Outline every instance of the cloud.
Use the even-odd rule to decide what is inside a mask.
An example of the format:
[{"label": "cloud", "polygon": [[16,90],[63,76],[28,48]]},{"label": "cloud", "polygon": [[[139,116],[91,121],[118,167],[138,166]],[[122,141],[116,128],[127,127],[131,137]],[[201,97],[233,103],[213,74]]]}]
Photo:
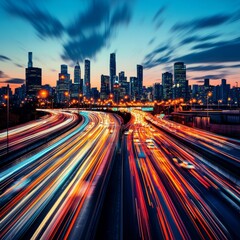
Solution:
[{"label": "cloud", "polygon": [[1,82],[3,83],[18,84],[22,84],[26,81],[24,79],[16,78],[12,78],[4,81]]},{"label": "cloud", "polygon": [[[117,31],[120,26],[126,25],[130,22],[132,15],[132,6],[134,1],[130,1],[124,0],[120,1],[104,0],[87,0],[88,6],[86,10],[82,11],[81,5],[75,5],[80,8],[77,17],[64,25],[62,23],[59,19],[50,14],[46,9],[42,10],[37,6],[35,1],[31,1],[21,0],[17,1],[9,0],[5,0],[3,4],[4,9],[10,14],[26,21],[32,25],[36,31],[37,36],[45,41],[48,38],[57,38],[61,43],[63,47],[63,52],[61,55],[64,60],[69,61],[83,60],[84,58],[91,57],[95,57],[98,52],[105,46],[109,45],[111,39],[116,35]],[[63,35],[67,37],[67,41],[62,41]],[[96,44],[95,47],[89,44]],[[70,48],[74,46],[74,50]],[[63,15],[65,10],[63,8]]]},{"label": "cloud", "polygon": [[184,38],[180,43],[179,45],[181,46],[184,45],[191,43],[206,41],[214,39],[220,36],[221,35],[215,34],[210,34],[212,35],[205,36],[201,37],[203,36],[198,36],[196,35]]},{"label": "cloud", "polygon": [[117,31],[121,25],[128,25],[131,19],[132,15],[132,4],[127,1],[116,2],[106,1],[96,1],[92,0],[89,7],[86,12],[79,16],[77,20],[73,24],[68,26],[68,33],[75,37],[70,39],[63,45],[64,51],[61,57],[66,61],[72,61],[76,62],[76,60],[82,61],[86,58],[94,58],[100,50],[109,45],[111,40],[115,35]]},{"label": "cloud", "polygon": [[14,63],[14,65],[20,68],[24,68],[24,66],[20,64],[16,63]]},{"label": "cloud", "polygon": [[11,61],[11,59],[3,55],[0,55],[0,61]]},{"label": "cloud", "polygon": [[190,80],[197,80],[208,79],[215,80],[224,79],[226,75],[227,74],[219,74],[215,75],[205,75],[193,78]]},{"label": "cloud", "polygon": [[0,70],[0,78],[8,78],[8,77],[4,72]]},{"label": "cloud", "polygon": [[161,7],[160,7],[158,11],[157,11],[152,20],[152,22],[156,22],[164,11],[165,11],[166,7],[167,6],[163,6]]},{"label": "cloud", "polygon": [[156,30],[157,29],[161,27],[160,26],[164,23],[164,19],[162,17],[162,13],[165,11],[166,7],[167,6],[163,6],[159,8],[159,9],[154,16],[152,20],[152,21],[155,25]]},{"label": "cloud", "polygon": [[169,62],[171,60],[171,56],[174,50],[174,48],[170,46],[170,44],[167,45],[159,46],[151,52],[146,55],[144,59],[142,65],[145,67],[143,68],[149,69],[161,64]]},{"label": "cloud", "polygon": [[222,69],[227,68],[239,68],[240,70],[240,64],[235,64],[237,65],[214,65],[204,66],[188,67],[187,70],[190,71],[210,71]]},{"label": "cloud", "polygon": [[215,15],[201,18],[190,21],[183,23],[178,23],[174,25],[171,29],[172,32],[186,31],[191,30],[197,30],[219,26],[230,21],[232,17],[232,14],[217,14]]},{"label": "cloud", "polygon": [[79,15],[76,20],[67,27],[67,30],[70,36],[79,36],[79,34],[83,31],[87,29],[95,29],[108,20],[110,9],[110,5],[105,1],[94,1],[92,0],[90,4],[88,9],[83,13],[79,12]]},{"label": "cloud", "polygon": [[240,60],[240,43],[239,38],[226,42],[213,43],[216,46],[210,49],[198,52],[194,52],[172,60],[172,61],[176,62],[178,61],[182,61],[188,64],[195,63],[206,63],[233,62],[239,62]]},{"label": "cloud", "polygon": [[108,37],[97,33],[93,33],[92,35],[86,38],[81,38],[77,40],[70,41],[64,45],[64,52],[61,56],[63,60],[73,60],[75,63],[77,60],[82,61],[86,58],[93,58],[97,53],[99,51],[106,45],[106,39],[108,39]]},{"label": "cloud", "polygon": [[148,43],[148,45],[150,45],[157,39],[154,37],[151,39],[150,40]]},{"label": "cloud", "polygon": [[60,21],[56,18],[50,15],[46,10],[42,10],[37,7],[32,1],[31,3],[21,0],[23,1],[18,1],[17,0],[18,4],[15,2],[8,0],[10,1],[5,1],[3,5],[5,9],[8,13],[12,15],[23,19],[27,21],[33,26],[36,31],[38,36],[42,39],[49,37],[53,38],[54,37],[60,37],[64,31],[64,27]]}]

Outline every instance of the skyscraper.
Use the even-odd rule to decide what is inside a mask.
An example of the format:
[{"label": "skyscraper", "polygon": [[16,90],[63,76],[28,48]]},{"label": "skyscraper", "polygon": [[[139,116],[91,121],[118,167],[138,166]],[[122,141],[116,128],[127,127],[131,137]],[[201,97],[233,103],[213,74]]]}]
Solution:
[{"label": "skyscraper", "polygon": [[57,102],[62,104],[63,103],[66,101],[67,101],[70,99],[70,95],[71,85],[72,81],[70,79],[70,75],[68,72],[68,66],[64,64],[62,65],[61,66],[61,71],[59,74],[59,78],[57,81],[56,92],[57,98]]},{"label": "skyscraper", "polygon": [[157,100],[158,101],[163,99],[163,86],[159,83],[155,83],[153,87],[153,100]]},{"label": "skyscraper", "polygon": [[116,57],[115,53],[111,53],[110,56],[110,76],[109,74],[110,78],[110,92],[113,93],[113,86],[115,82],[116,74]]},{"label": "skyscraper", "polygon": [[86,58],[85,63],[85,67],[84,82],[84,95],[88,98],[90,98],[90,91],[91,87],[90,82],[90,60],[87,60]]},{"label": "skyscraper", "polygon": [[76,84],[80,84],[81,75],[81,71],[80,66],[78,60],[74,68],[74,83]]},{"label": "skyscraper", "polygon": [[37,97],[38,92],[41,88],[42,82],[42,69],[40,68],[33,67],[32,56],[32,52],[29,52],[28,55],[28,68],[26,68],[26,93],[28,97]]},{"label": "skyscraper", "polygon": [[107,99],[109,95],[109,86],[110,82],[109,80],[109,76],[105,75],[101,75],[101,83],[100,94],[100,98],[103,100]]},{"label": "skyscraper", "polygon": [[175,99],[179,98],[183,98],[184,100],[188,100],[188,82],[186,79],[186,67],[183,62],[178,62],[174,64],[174,77],[173,94],[173,98]]},{"label": "skyscraper", "polygon": [[162,74],[162,78],[163,94],[163,99],[166,100],[172,99],[173,96],[172,95],[173,78],[172,73],[166,72]]},{"label": "skyscraper", "polygon": [[137,65],[137,71],[138,87],[138,99],[136,100],[141,100],[142,96],[143,79],[143,66],[141,65]]},{"label": "skyscraper", "polygon": [[221,81],[220,90],[220,97],[222,101],[223,104],[227,104],[228,102],[229,93],[230,89],[230,84],[227,84],[227,83],[226,79],[222,79]]},{"label": "skyscraper", "polygon": [[138,96],[138,89],[139,91],[138,86],[138,81],[137,77],[130,77],[130,91],[131,99],[134,100],[134,101],[139,99]]}]

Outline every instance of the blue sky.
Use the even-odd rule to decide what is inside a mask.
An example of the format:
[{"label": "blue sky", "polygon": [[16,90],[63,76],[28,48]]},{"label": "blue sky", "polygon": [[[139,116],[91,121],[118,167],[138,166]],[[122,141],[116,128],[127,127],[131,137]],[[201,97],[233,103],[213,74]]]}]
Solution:
[{"label": "blue sky", "polygon": [[[136,64],[144,64],[144,85],[149,86],[156,82],[161,82],[161,74],[166,71],[173,71],[173,62],[178,61],[184,61],[187,66],[187,76],[191,84],[201,84],[204,77],[209,77],[214,85],[219,83],[219,79],[226,78],[232,85],[240,81],[240,0],[203,0],[199,1],[181,0],[164,1],[156,0],[71,0],[67,1],[57,0],[0,0],[0,27],[1,31],[0,44],[0,83],[4,86],[5,82],[16,83],[21,83],[25,77],[25,68],[27,64],[27,52],[32,50],[34,66],[43,68],[43,84],[49,84],[55,87],[61,63],[69,64],[69,72],[73,77],[73,70],[74,62],[79,58],[82,74],[84,65],[81,61],[87,58],[91,60],[91,85],[99,87],[101,74],[109,74],[109,56],[111,52],[116,52],[117,62],[117,72],[124,71],[128,77],[136,75]],[[13,87],[20,86],[12,84]]]}]

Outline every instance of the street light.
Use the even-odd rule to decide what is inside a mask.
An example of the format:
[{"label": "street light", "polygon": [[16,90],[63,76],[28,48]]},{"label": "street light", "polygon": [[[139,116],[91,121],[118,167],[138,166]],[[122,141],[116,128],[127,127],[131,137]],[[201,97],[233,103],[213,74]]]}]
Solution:
[{"label": "street light", "polygon": [[218,110],[220,107],[220,103],[222,103],[222,100],[218,100]]},{"label": "street light", "polygon": [[207,118],[208,116],[208,103],[209,99],[212,95],[212,92],[208,92],[207,95]]},{"label": "street light", "polygon": [[230,108],[231,110],[231,98],[229,96],[228,99]]}]

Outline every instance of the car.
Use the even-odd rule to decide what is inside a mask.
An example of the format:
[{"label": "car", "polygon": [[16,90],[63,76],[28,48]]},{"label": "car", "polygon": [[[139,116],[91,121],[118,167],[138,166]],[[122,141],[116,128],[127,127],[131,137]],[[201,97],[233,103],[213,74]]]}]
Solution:
[{"label": "car", "polygon": [[146,139],[146,141],[144,142],[149,143],[153,143],[154,142],[153,139]]},{"label": "car", "polygon": [[151,149],[155,148],[155,147],[154,143],[148,143],[147,146],[150,150]]},{"label": "car", "polygon": [[178,165],[182,163],[182,160],[178,159],[180,158],[174,157],[171,159],[175,162],[174,163],[178,164]]},{"label": "car", "polygon": [[182,168],[189,169],[194,169],[195,167],[193,164],[187,161],[181,161],[183,162],[179,164]]}]

